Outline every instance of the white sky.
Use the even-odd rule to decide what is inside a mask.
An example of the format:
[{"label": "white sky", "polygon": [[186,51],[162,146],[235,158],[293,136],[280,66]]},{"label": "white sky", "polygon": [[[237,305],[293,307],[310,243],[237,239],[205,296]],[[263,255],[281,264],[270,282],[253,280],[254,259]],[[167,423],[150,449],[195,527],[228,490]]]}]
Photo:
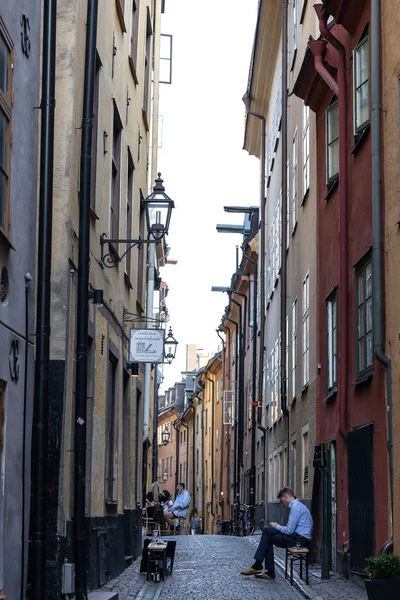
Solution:
[{"label": "white sky", "polygon": [[177,357],[171,366],[165,366],[162,391],[181,379],[181,371],[185,370],[186,344],[195,344],[205,352],[216,352],[220,343],[216,331],[228,300],[227,294],[211,292],[211,285],[228,286],[236,265],[236,246],[242,242],[242,236],[234,234],[217,234],[216,223],[243,223],[243,215],[225,214],[223,205],[259,205],[259,161],[243,150],[245,108],[241,99],[246,89],[256,22],[257,0],[166,0],[165,13],[162,17],[162,33],[173,34],[172,85],[160,85],[160,113],[163,120],[162,147],[159,151],[159,166],[167,193],[175,202],[167,244],[171,246],[170,258],[179,260],[177,265],[168,265],[161,269],[162,278],[169,286],[167,305],[171,317],[169,323],[178,342]]}]

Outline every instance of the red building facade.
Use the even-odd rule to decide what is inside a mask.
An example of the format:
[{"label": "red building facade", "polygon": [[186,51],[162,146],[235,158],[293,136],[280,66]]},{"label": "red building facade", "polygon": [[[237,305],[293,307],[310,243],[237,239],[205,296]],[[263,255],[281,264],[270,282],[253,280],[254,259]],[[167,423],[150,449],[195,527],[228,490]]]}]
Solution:
[{"label": "red building facade", "polygon": [[346,565],[343,558],[349,555],[351,571],[363,571],[366,557],[375,553],[390,536],[390,525],[385,386],[385,371],[374,355],[373,339],[372,256],[372,160],[370,124],[371,116],[370,1],[328,0],[314,7],[320,23],[321,37],[310,41],[293,91],[317,114],[318,192],[317,227],[318,259],[318,378],[316,414],[317,422],[316,443],[325,443],[327,452],[328,490],[327,510],[321,511],[320,538],[324,527],[327,532],[330,568],[341,571]]}]

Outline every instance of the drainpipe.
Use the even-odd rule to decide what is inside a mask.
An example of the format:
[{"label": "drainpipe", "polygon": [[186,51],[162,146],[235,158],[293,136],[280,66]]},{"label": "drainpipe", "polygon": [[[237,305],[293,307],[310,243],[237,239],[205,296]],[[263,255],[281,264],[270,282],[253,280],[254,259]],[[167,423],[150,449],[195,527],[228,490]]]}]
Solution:
[{"label": "drainpipe", "polygon": [[[232,293],[244,298],[244,311],[240,310],[241,319],[243,319],[242,323],[242,327],[240,351],[240,369],[241,373],[240,378],[242,395],[241,402],[239,409],[239,438],[240,442],[239,449],[239,463],[242,468],[243,466],[243,449],[244,427],[244,366],[246,347],[246,332],[247,326],[246,322],[247,316],[247,296],[243,293],[232,290]],[[242,308],[241,304],[235,302],[232,298],[232,302],[233,302]]]},{"label": "drainpipe", "polygon": [[[237,518],[239,513],[238,512],[238,501],[240,494],[238,487],[237,466],[237,435],[238,427],[236,410],[236,406],[235,407],[235,419],[236,421],[234,435],[234,443],[233,456],[234,460],[233,469],[233,495],[234,513],[234,517]],[[235,375],[236,381],[238,377],[238,349],[239,327],[239,323],[225,315],[224,314],[224,319],[232,323],[235,327],[236,332],[235,357]],[[236,382],[236,395],[238,395],[238,380]],[[235,399],[235,405],[236,405],[236,397]],[[239,482],[240,485],[240,479]]]},{"label": "drainpipe", "polygon": [[176,489],[178,485],[179,467],[179,430],[176,424],[179,420],[180,419],[176,419],[172,424],[174,428],[176,431],[176,463],[175,470],[176,468],[175,479],[175,489]]},{"label": "drainpipe", "polygon": [[75,406],[74,463],[74,547],[76,600],[87,600],[87,560],[86,541],[87,537],[85,511],[86,474],[87,370],[89,303],[88,291],[89,287],[90,215],[91,169],[94,89],[96,66],[96,51],[98,0],[88,0],[87,11],[86,44],[81,149],[81,164],[79,230],[77,305],[78,309],[76,332],[76,383]]},{"label": "drainpipe", "polygon": [[372,283],[373,287],[373,330],[374,350],[377,360],[385,367],[386,371],[388,429],[387,436],[387,445],[389,465],[392,538],[394,532],[393,445],[392,379],[391,359],[384,354],[384,315],[383,298],[384,294],[383,271],[382,210],[381,185],[381,115],[382,109],[381,86],[380,45],[381,25],[381,0],[371,0],[371,93],[372,99],[371,122],[372,144],[372,209],[373,243],[372,255],[373,273]]},{"label": "drainpipe", "polygon": [[250,492],[249,503],[251,506],[255,506],[256,491],[256,479],[255,475],[256,471],[255,460],[256,438],[256,389],[257,367],[256,363],[257,353],[257,262],[247,255],[243,248],[243,256],[253,265],[253,322],[252,324],[253,332],[252,365],[252,402],[251,425],[251,456],[250,479]]},{"label": "drainpipe", "polygon": [[211,476],[212,474],[211,481],[211,514],[215,519],[214,506],[214,434],[215,418],[214,414],[215,410],[215,385],[214,380],[207,376],[206,378],[212,385],[212,409],[211,432]]},{"label": "drainpipe", "polygon": [[[339,271],[339,363],[338,368],[339,384],[339,432],[345,440],[348,432],[347,414],[348,354],[347,336],[348,330],[348,298],[349,294],[348,283],[348,203],[347,192],[348,184],[347,153],[348,149],[347,130],[347,94],[346,71],[346,52],[342,43],[332,34],[327,25],[328,12],[323,5],[313,5],[319,20],[320,32],[337,51],[338,55],[338,84],[332,87],[327,79],[320,73],[339,100],[339,188],[340,222]],[[322,64],[322,52],[320,56]]]},{"label": "drainpipe", "polygon": [[46,545],[47,513],[46,503],[48,451],[49,374],[50,338],[51,287],[52,228],[53,191],[54,129],[55,95],[56,23],[57,0],[45,0],[43,14],[42,86],[41,109],[40,174],[39,205],[39,223],[37,269],[36,351],[33,426],[32,433],[32,508],[31,524],[32,556],[32,600],[41,600],[46,597]]},{"label": "drainpipe", "polygon": [[[231,384],[231,333],[230,329],[221,323],[220,327],[224,330],[227,338],[226,344],[227,352],[226,356],[227,364],[227,379],[230,390]],[[228,494],[228,501],[230,504],[230,491],[231,479],[230,477],[231,473],[229,467],[226,470],[227,477],[226,478],[226,490]],[[231,435],[229,435],[229,429],[228,426],[226,430],[227,444],[227,459],[228,461],[231,453]],[[223,426],[223,430],[225,434],[225,426]]]}]

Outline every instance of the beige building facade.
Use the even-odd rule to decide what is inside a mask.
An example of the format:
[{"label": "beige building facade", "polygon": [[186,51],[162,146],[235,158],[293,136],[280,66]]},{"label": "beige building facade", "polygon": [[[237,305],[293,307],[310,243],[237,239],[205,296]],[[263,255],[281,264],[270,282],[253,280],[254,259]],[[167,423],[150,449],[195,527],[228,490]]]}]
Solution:
[{"label": "beige building facade", "polygon": [[[155,183],[150,179],[156,170],[156,151],[150,156],[152,121],[155,117],[152,88],[154,74],[152,56],[156,51],[155,32],[158,36],[162,2],[158,0],[117,0],[101,4],[98,16],[97,51],[94,100],[91,203],[90,220],[90,289],[103,290],[104,303],[100,308],[90,303],[89,328],[87,415],[86,509],[89,542],[88,586],[93,589],[100,587],[124,569],[128,561],[141,553],[141,512],[135,506],[142,501],[144,480],[151,464],[151,455],[143,470],[143,457],[149,446],[143,447],[143,372],[141,366],[134,377],[128,363],[129,327],[145,327],[146,245],[132,248],[122,243],[105,243],[103,261],[100,237],[103,233],[110,239],[139,239],[147,236],[143,201]],[[85,48],[86,4],[74,1],[59,7],[57,17],[57,57],[53,251],[52,264],[52,312],[51,367],[54,374],[51,384],[53,431],[50,482],[55,491],[51,505],[51,543],[61,560],[57,568],[52,570],[48,599],[52,598],[59,584],[63,560],[73,562],[72,533],[74,474],[74,432],[75,322],[79,307],[76,300],[79,239],[80,154]],[[157,252],[164,254],[161,243]]]}]

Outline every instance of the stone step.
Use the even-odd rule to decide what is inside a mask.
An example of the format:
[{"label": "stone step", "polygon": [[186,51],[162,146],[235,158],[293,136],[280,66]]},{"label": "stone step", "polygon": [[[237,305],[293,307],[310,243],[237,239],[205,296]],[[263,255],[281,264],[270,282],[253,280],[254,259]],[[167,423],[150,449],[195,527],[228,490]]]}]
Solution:
[{"label": "stone step", "polygon": [[98,590],[91,592],[88,596],[88,600],[118,600],[118,592],[105,591],[99,590]]}]

